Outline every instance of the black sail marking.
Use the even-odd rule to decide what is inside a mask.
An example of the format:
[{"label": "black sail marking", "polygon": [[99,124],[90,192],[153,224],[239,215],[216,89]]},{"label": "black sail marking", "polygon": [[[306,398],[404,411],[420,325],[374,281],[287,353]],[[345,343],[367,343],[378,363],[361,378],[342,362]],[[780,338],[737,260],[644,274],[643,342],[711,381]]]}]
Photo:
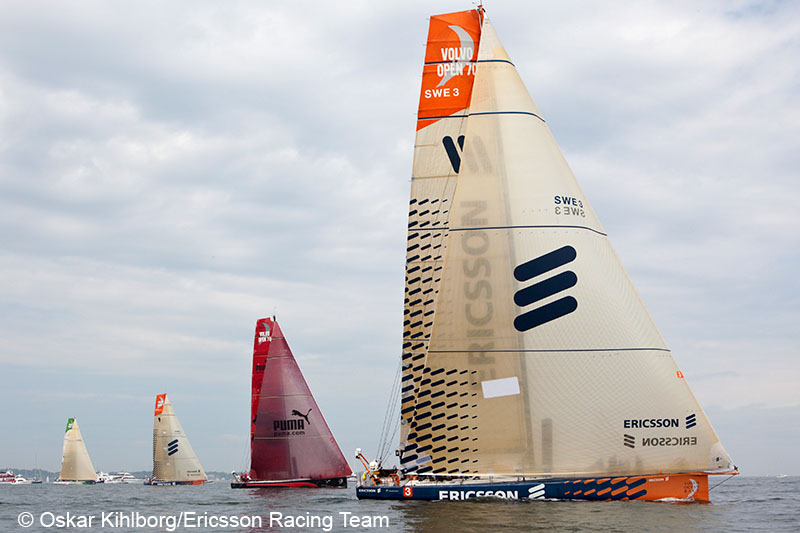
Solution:
[{"label": "black sail marking", "polygon": [[514,302],[521,307],[526,306],[553,295],[576,285],[578,280],[574,272],[567,271],[517,291],[514,296]]},{"label": "black sail marking", "polygon": [[[459,152],[451,136],[445,136],[442,140],[443,145],[453,168],[454,173],[458,174],[460,169],[461,159]],[[463,145],[464,139],[462,135],[458,139],[459,147],[463,149]]]},{"label": "black sail marking", "polygon": [[516,267],[514,271],[514,277],[521,282],[525,281],[571,262],[576,258],[577,254],[576,250],[571,246],[568,245],[563,247],[522,264]]},{"label": "black sail marking", "polygon": [[539,326],[568,314],[576,310],[578,305],[577,301],[574,297],[568,296],[532,310],[518,316],[514,321],[514,326],[518,331],[523,332]]}]

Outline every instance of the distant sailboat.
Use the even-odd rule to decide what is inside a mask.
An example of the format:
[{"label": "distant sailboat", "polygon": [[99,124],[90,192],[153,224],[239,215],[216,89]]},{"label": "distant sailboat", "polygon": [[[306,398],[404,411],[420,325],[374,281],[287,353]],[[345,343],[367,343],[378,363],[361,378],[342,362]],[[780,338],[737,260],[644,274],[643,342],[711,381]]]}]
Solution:
[{"label": "distant sailboat", "polygon": [[62,464],[59,477],[53,484],[95,484],[98,478],[85,445],[76,418],[69,418],[66,427],[64,438],[62,454]]},{"label": "distant sailboat", "polygon": [[347,487],[346,479],[352,472],[318,407],[275,318],[265,318],[257,321],[253,354],[251,413],[251,466],[248,474],[234,474],[233,488],[280,487]]},{"label": "distant sailboat", "polygon": [[357,490],[358,498],[463,500],[467,498],[633,500],[709,500],[708,475],[738,473],[618,258],[608,238],[482,8],[431,17],[420,94],[408,222],[399,455],[402,469],[388,471],[358,454],[367,471]]},{"label": "distant sailboat", "polygon": [[145,481],[145,485],[204,485],[207,480],[206,474],[197,458],[166,394],[159,394],[156,398],[154,417],[153,440],[153,477]]}]

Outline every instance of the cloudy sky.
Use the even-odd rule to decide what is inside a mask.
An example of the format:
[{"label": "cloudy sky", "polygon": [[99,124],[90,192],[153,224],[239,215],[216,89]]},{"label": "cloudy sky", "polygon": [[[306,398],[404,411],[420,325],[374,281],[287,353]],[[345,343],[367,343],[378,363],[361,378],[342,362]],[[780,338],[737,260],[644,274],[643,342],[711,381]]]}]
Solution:
[{"label": "cloudy sky", "polygon": [[[0,466],[58,469],[66,417],[77,416],[96,469],[151,469],[152,408],[156,394],[167,391],[205,469],[228,471],[246,466],[252,336],[256,318],[275,314],[347,458],[357,445],[374,454],[401,348],[405,227],[417,103],[428,15],[472,8],[470,2],[405,0],[394,2],[55,2],[3,1],[0,10],[0,419],[8,430],[0,442]],[[490,1],[487,12],[691,385],[729,452],[745,475],[800,474],[796,445],[800,437],[800,281],[797,274],[800,257],[800,4],[774,1]]]}]

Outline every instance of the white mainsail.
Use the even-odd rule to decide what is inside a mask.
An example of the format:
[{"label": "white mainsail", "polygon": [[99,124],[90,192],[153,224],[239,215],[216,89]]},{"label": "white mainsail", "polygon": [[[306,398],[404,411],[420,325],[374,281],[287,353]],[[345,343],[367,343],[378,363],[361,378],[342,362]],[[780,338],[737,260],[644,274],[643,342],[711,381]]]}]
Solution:
[{"label": "white mainsail", "polygon": [[93,481],[97,480],[97,475],[91,461],[85,445],[76,418],[69,418],[66,427],[64,438],[62,453],[62,461],[59,479],[62,481]]},{"label": "white mainsail", "polygon": [[[733,465],[613,249],[606,234],[488,20],[484,16],[469,107],[460,120],[441,120],[418,130],[409,225],[403,370],[402,463],[409,471],[436,474],[568,476],[730,471]],[[420,198],[449,206],[425,226],[433,231],[420,229]],[[442,145],[442,137],[463,135],[458,170]],[[441,254],[417,252],[423,245]],[[428,267],[427,282],[416,279]]]},{"label": "white mainsail", "polygon": [[156,398],[153,433],[153,480],[161,482],[180,482],[201,484],[207,480],[206,474],[197,458],[166,394],[159,394]]},{"label": "white mainsail", "polygon": [[[417,396],[423,377],[447,242],[449,217],[461,159],[469,103],[480,36],[480,21],[477,11],[432,16],[427,45],[414,154],[408,229],[406,270],[404,338],[402,361],[401,442],[409,442],[409,431],[417,405]],[[461,74],[447,79],[461,94],[447,97],[445,105],[435,94],[441,94],[442,61],[447,58],[458,59],[452,64],[462,69]]]}]

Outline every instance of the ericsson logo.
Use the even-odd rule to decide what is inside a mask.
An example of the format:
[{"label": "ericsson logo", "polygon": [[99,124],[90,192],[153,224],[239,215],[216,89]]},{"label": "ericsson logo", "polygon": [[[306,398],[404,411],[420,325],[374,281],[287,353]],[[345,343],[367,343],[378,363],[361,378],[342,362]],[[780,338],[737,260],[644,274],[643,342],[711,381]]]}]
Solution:
[{"label": "ericsson logo", "polygon": [[460,169],[461,161],[461,154],[463,153],[464,141],[465,137],[462,135],[457,138],[458,147],[451,136],[447,136],[443,137],[442,142],[452,166],[454,173],[458,174]]},{"label": "ericsson logo", "polygon": [[176,439],[168,443],[167,447],[168,451],[168,456],[171,456],[178,452],[178,439]]},{"label": "ericsson logo", "polygon": [[697,423],[696,420],[696,415],[693,413],[685,417],[685,423],[686,429],[689,429],[695,427]]},{"label": "ericsson logo", "polygon": [[[551,277],[544,279],[517,291],[514,296],[514,303],[521,308],[529,306],[543,299],[575,286],[578,280],[576,274],[572,271],[567,270]],[[574,297],[570,296],[565,297],[527,311],[517,317],[514,321],[514,326],[519,332],[524,332],[573,312],[577,308],[578,302]],[[514,277],[521,283],[535,278],[573,261],[577,257],[577,252],[573,247],[568,245],[521,264],[514,269]]]}]

